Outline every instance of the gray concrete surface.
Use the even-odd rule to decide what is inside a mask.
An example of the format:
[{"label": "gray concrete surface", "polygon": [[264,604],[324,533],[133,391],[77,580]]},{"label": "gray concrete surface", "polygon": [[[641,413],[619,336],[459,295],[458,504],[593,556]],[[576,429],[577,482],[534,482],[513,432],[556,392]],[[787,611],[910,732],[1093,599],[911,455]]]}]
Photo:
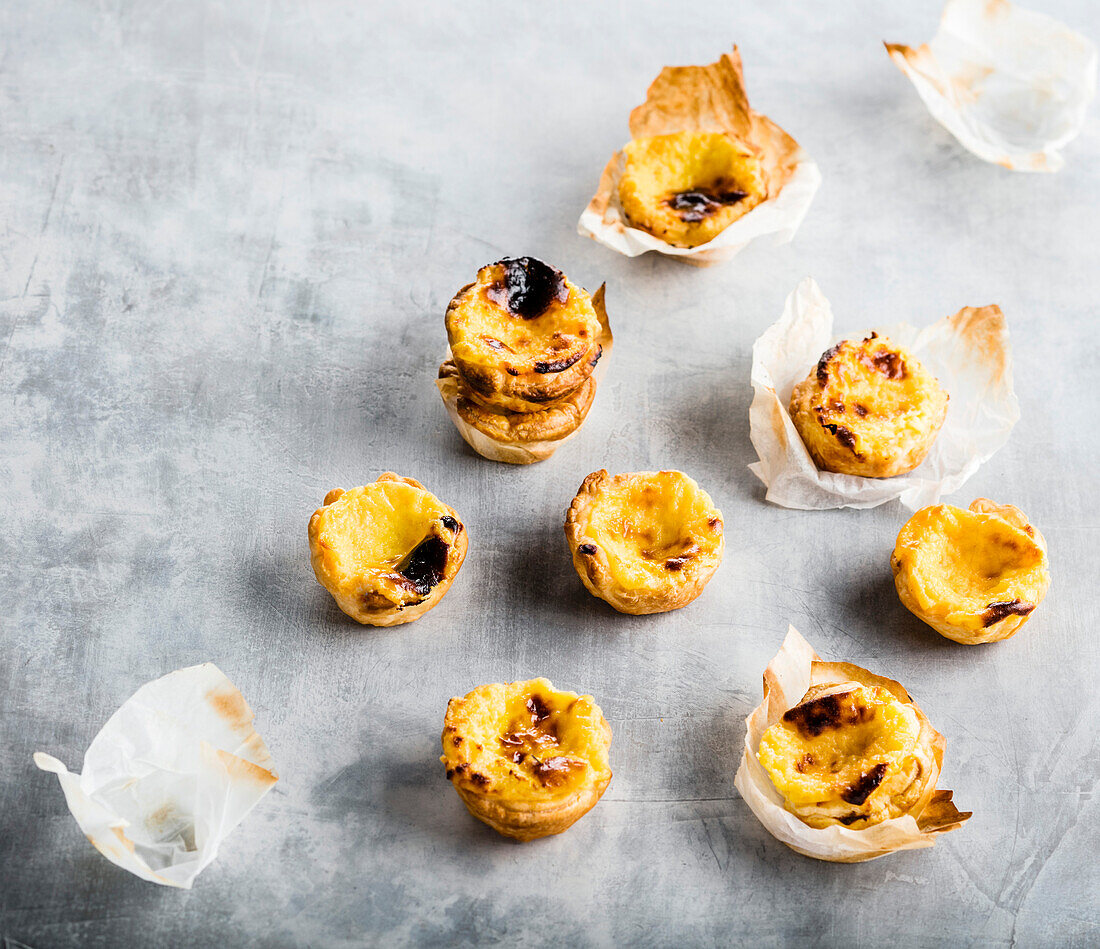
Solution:
[{"label": "gray concrete surface", "polygon": [[[1097,223],[1100,211],[1100,135],[1094,114],[1058,176],[1015,175],[975,160],[934,123],[879,43],[930,38],[939,2],[419,4],[42,0],[0,7],[0,821],[0,935],[38,949],[50,947],[443,945],[1084,946],[1100,942],[1096,615]],[[1052,545],[1054,590],[1021,636],[1000,645],[968,649],[943,640],[903,611],[892,589],[887,558],[905,511],[801,513],[767,506],[751,474],[747,419],[750,346],[804,274],[818,279],[846,332],[901,318],[925,324],[968,304],[1001,303],[1012,325],[1022,418],[1009,443],[952,501],[987,495],[1027,510]],[[943,783],[975,817],[932,849],[848,867],[801,859],[766,834],[732,788],[743,720],[789,621],[826,656],[852,660],[905,681],[949,740]],[[626,115],[662,64],[711,61],[733,40],[742,46],[752,101],[797,136],[820,163],[825,181],[796,241],[702,271],[652,257],[624,260],[573,233],[608,154],[626,138]],[[52,777],[33,770],[31,752],[46,748],[74,767],[103,721],[142,681],[208,658],[228,672],[249,699],[283,776],[189,893],[150,886],[106,863],[82,838]],[[481,461],[457,438],[434,389],[446,300],[485,262],[526,252],[548,259],[591,288],[605,280],[617,347],[585,430],[547,463],[521,470]],[[521,847],[468,818],[436,760],[445,701],[483,682],[540,675],[597,697],[614,728],[614,779],[601,805],[564,836]],[[564,510],[584,475],[603,465],[616,472],[675,465],[696,476],[726,514],[727,558],[703,597],[681,613],[629,619],[587,595],[573,573],[560,531]],[[467,519],[472,549],[445,603],[411,627],[361,629],[338,612],[308,569],[305,522],[330,487],[362,484],[388,468],[421,479]],[[1100,20],[1090,0],[1033,2],[1097,38]]]}]

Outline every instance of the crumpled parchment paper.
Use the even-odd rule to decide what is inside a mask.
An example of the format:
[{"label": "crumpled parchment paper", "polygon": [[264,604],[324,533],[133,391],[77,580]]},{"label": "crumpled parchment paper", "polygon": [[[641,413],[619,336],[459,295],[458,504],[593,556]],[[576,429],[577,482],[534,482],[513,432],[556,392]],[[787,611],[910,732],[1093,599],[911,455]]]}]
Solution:
[{"label": "crumpled parchment paper", "polygon": [[[921,330],[905,324],[870,327],[835,338],[831,308],[814,280],[807,276],[787,299],[782,317],[754,343],[751,379],[755,394],[750,409],[750,436],[760,460],[748,467],[768,488],[767,501],[795,509],[869,508],[896,498],[909,509],[921,508],[960,488],[1006,441],[1020,413],[1012,382],[1012,361],[1006,322],[998,306],[968,307]],[[824,351],[840,339],[863,339],[873,330],[906,348],[936,377],[950,396],[945,423],[923,463],[911,472],[883,480],[818,470],[787,412],[793,387],[807,376]]]},{"label": "crumpled parchment paper", "polygon": [[71,812],[92,844],[110,861],[149,882],[189,889],[195,877],[217,856],[219,845],[277,780],[268,748],[252,727],[253,712],[231,681],[211,662],[175,671],[143,686],[113,714],[85,752],[83,774],[71,773],[61,761],[40,751],[33,755],[38,768],[57,774]]},{"label": "crumpled parchment paper", "polygon": [[[952,800],[954,792],[931,787],[914,811],[859,830],[835,824],[824,828],[810,827],[785,808],[782,797],[756,755],[764,732],[788,710],[798,704],[811,686],[839,684],[851,680],[881,686],[903,701],[912,701],[901,684],[848,663],[821,661],[811,646],[791,625],[781,647],[764,672],[764,700],[747,717],[744,749],[734,784],[761,824],[777,839],[803,855],[822,860],[847,863],[862,862],[896,851],[932,847],[939,834],[959,828],[972,814],[958,811]],[[935,733],[935,768],[941,767],[945,742],[942,735]]]},{"label": "crumpled parchment paper", "polygon": [[818,168],[798,143],[768,118],[751,110],[745,91],[740,54],[735,46],[732,53],[707,66],[665,67],[648,89],[646,102],[632,111],[628,125],[632,139],[682,131],[709,131],[726,133],[753,144],[762,152],[769,197],[708,242],[692,248],[673,246],[644,230],[628,225],[619,202],[618,187],[624,166],[624,155],[617,151],[605,167],[597,191],[580,217],[577,232],[631,258],[652,250],[703,266],[729,259],[755,239],[767,237],[777,244],[790,241],[801,223],[822,179]]},{"label": "crumpled parchment paper", "polygon": [[973,154],[1013,170],[1054,172],[1065,163],[1059,150],[1079,134],[1096,87],[1097,53],[1094,43],[1046,15],[1022,9],[1004,0],[947,0],[935,38],[918,48],[886,43],[886,48],[896,64],[910,78],[933,117]]}]

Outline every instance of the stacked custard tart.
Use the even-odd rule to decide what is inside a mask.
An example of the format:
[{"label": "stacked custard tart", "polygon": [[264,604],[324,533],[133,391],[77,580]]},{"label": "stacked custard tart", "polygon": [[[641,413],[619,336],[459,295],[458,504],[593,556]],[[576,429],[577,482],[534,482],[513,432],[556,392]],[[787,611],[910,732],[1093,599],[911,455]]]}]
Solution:
[{"label": "stacked custard tart", "polygon": [[450,350],[439,370],[437,385],[455,427],[476,452],[489,459],[514,464],[527,464],[544,460],[579,429],[592,406],[596,392],[595,368],[610,347],[612,338],[604,305],[604,286],[592,294],[574,284],[559,270],[532,257],[507,258],[481,268],[475,281],[462,288],[448,304],[445,320]]}]

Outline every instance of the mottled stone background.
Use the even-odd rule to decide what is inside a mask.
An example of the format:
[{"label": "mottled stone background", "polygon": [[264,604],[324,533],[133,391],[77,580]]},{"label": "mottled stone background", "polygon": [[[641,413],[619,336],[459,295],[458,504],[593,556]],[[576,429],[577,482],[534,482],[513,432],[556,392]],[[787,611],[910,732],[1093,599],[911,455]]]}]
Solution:
[{"label": "mottled stone background", "polygon": [[[34,947],[443,945],[1096,945],[1100,938],[1097,686],[1097,275],[1100,133],[1093,115],[1059,175],[1016,175],[973,159],[932,120],[880,42],[928,40],[939,16],[936,2],[428,3],[9,0],[0,12],[0,936]],[[1001,303],[1011,323],[1022,417],[1009,442],[952,501],[987,495],[1027,510],[1051,543],[1055,586],[1025,632],[1004,644],[968,649],[942,639],[904,612],[893,591],[887,557],[906,512],[893,503],[867,512],[798,513],[769,506],[747,467],[750,346],[804,274],[819,280],[845,333],[901,319],[924,325],[969,304]],[[848,867],[799,858],[765,833],[732,787],[745,716],[789,621],[827,657],[850,659],[905,681],[949,740],[943,782],[975,817],[932,849]],[[648,83],[662,64],[710,62],[734,40],[742,47],[752,102],[794,133],[819,162],[825,181],[794,244],[752,248],[730,264],[701,271],[652,256],[628,261],[574,234],[576,220]],[[148,885],[107,863],[81,837],[53,777],[32,768],[31,752],[49,749],[74,768],[103,721],[141,682],[203,659],[218,662],[249,699],[283,776],[188,893]],[[556,263],[590,289],[605,280],[617,347],[583,433],[547,463],[520,470],[479,460],[457,437],[434,389],[447,299],[486,261],[527,252]],[[483,682],[541,675],[596,696],[614,728],[614,779],[602,803],[566,835],[521,847],[468,818],[436,760],[445,701]],[[680,466],[712,492],[728,523],[726,560],[702,598],[681,613],[622,617],[583,591],[561,537],[562,514],[585,473],[604,465],[614,471]],[[465,567],[443,604],[413,626],[361,629],[337,611],[308,568],[305,522],[330,487],[362,484],[388,468],[421,479],[466,518],[472,543]],[[1091,0],[1031,1],[1100,39],[1100,18]]]}]

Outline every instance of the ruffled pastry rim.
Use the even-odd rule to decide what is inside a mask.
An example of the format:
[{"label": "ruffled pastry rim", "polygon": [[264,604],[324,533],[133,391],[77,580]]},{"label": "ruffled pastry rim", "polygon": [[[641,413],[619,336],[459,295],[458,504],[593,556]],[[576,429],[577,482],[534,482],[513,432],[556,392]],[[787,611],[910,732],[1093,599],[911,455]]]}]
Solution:
[{"label": "ruffled pastry rim", "polygon": [[[556,438],[526,440],[500,438],[479,428],[465,417],[460,408],[464,383],[459,374],[444,371],[452,357],[448,349],[447,356],[440,368],[440,377],[435,381],[449,416],[461,436],[477,454],[490,460],[509,464],[524,465],[546,460],[562,445],[579,431],[595,399],[595,391],[574,427]],[[605,306],[605,283],[601,285],[590,297],[601,327],[597,342],[601,348],[598,363],[591,375],[557,402],[570,399],[589,383],[595,388],[603,374],[614,341]],[[517,426],[528,427],[537,424],[530,419],[539,413],[515,413],[500,409],[502,415],[514,417]],[[557,411],[552,403],[545,411]]]},{"label": "ruffled pastry rim", "polygon": [[[901,603],[912,614],[945,638],[964,645],[976,645],[1006,640],[1015,635],[1033,616],[1049,591],[1051,583],[1049,567],[1049,554],[1045,538],[1020,509],[1010,505],[1001,505],[984,498],[976,498],[966,510],[978,513],[996,514],[1013,526],[1029,534],[1044,553],[1045,582],[1039,595],[1035,597],[1034,608],[1025,615],[1011,614],[988,626],[975,630],[951,624],[923,610],[911,593],[907,579],[910,571],[902,572],[897,555],[897,542],[891,554],[890,561],[896,590]],[[921,512],[911,515],[899,531],[899,538],[906,525]]]},{"label": "ruffled pastry rim", "polygon": [[[647,90],[646,101],[630,112],[629,128],[632,139],[684,131],[719,132],[734,137],[756,151],[762,158],[767,187],[766,198],[707,242],[690,248],[673,245],[627,222],[618,198],[618,185],[626,164],[623,151],[616,151],[603,170],[597,189],[578,221],[578,233],[631,257],[653,250],[698,266],[706,266],[732,257],[758,236],[779,233],[789,240],[801,222],[821,178],[816,165],[794,139],[767,117],[751,109],[745,89],[741,57],[736,44],[731,53],[723,54],[716,62],[702,66],[664,67]],[[807,192],[803,207],[782,207],[782,221],[767,221],[768,216],[781,208],[784,191],[796,177]],[[622,237],[631,237],[632,250],[622,248]]]},{"label": "ruffled pastry rim", "polygon": [[613,476],[604,468],[586,476],[571,503],[566,515],[564,531],[574,567],[586,589],[594,596],[603,600],[619,612],[630,615],[644,615],[669,612],[683,608],[699,597],[721,564],[724,554],[724,519],[708,493],[684,472],[674,471],[692,482],[709,500],[722,529],[716,550],[707,557],[705,563],[692,564],[690,576],[684,571],[669,574],[669,583],[661,590],[624,588],[614,579],[603,545],[595,544],[595,554],[581,553],[580,547],[587,542],[587,528],[596,500],[606,486],[622,478],[634,478],[672,473],[668,471],[646,471],[621,473]]},{"label": "ruffled pastry rim", "polygon": [[332,489],[326,494],[323,505],[311,515],[308,527],[308,536],[311,563],[317,581],[332,597],[342,612],[361,624],[379,627],[402,625],[414,621],[432,609],[442,600],[462,567],[468,548],[468,532],[465,524],[454,509],[444,503],[417,480],[397,475],[393,472],[385,472],[371,483],[392,482],[406,484],[433,497],[459,525],[454,534],[454,543],[449,546],[443,577],[421,602],[402,607],[398,606],[368,608],[364,606],[361,597],[332,590],[322,577],[318,538],[323,509],[344,494],[346,489]]},{"label": "ruffled pastry rim", "polygon": [[763,680],[763,701],[747,716],[743,755],[734,782],[743,799],[769,833],[800,854],[825,861],[850,863],[866,861],[897,851],[933,846],[937,835],[955,829],[971,816],[970,812],[959,812],[952,802],[952,791],[936,789],[946,740],[928,724],[930,743],[937,771],[919,801],[905,815],[856,830],[839,824],[821,828],[810,827],[783,806],[783,799],[756,756],[764,730],[799,702],[810,686],[854,681],[884,687],[913,707],[922,721],[922,737],[927,719],[901,684],[849,663],[822,661],[794,627],[790,626],[781,648],[765,669]]}]

